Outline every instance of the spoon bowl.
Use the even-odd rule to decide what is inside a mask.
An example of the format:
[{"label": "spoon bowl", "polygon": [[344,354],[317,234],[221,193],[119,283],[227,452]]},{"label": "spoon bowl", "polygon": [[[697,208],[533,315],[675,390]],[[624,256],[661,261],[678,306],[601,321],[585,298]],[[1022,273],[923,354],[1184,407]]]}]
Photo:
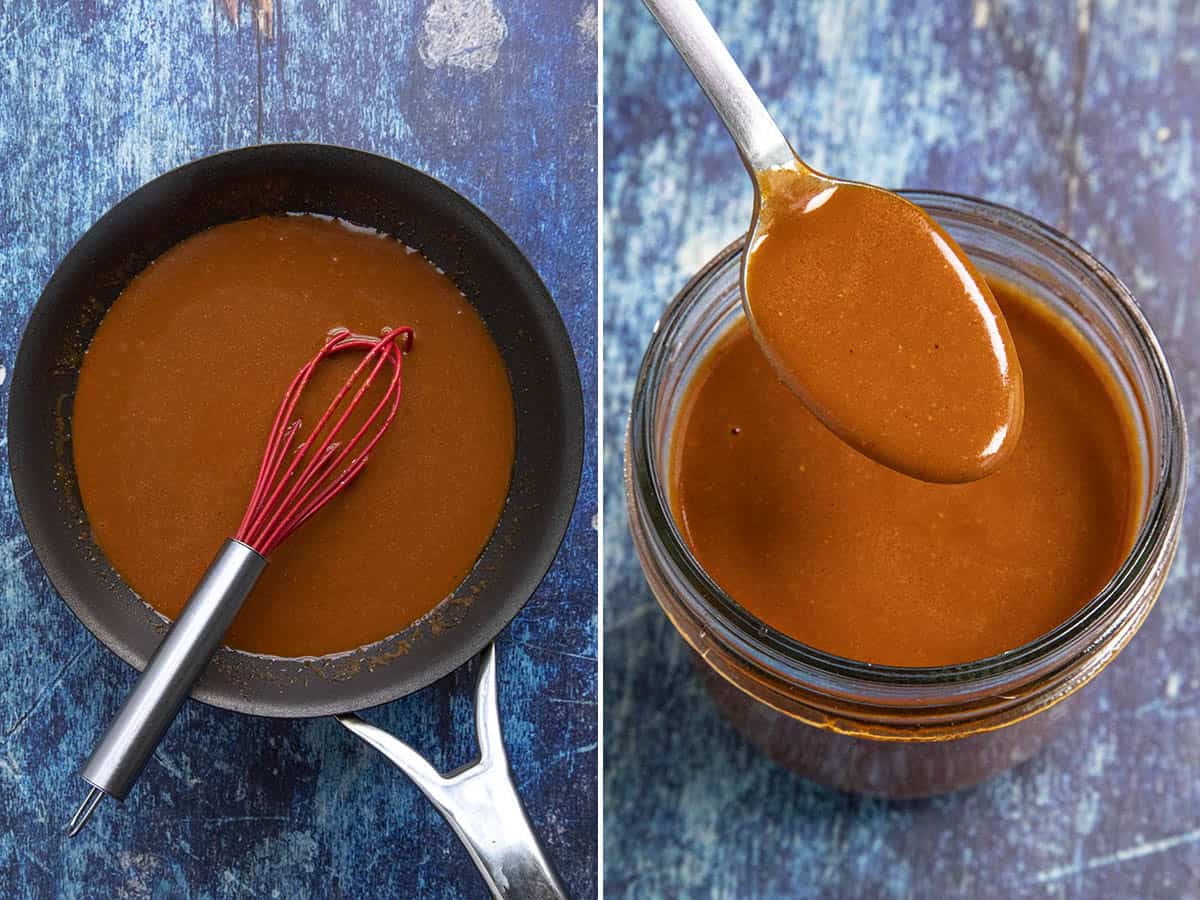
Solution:
[{"label": "spoon bowl", "polygon": [[742,303],[754,336],[781,380],[839,437],[860,452],[893,469],[928,482],[961,483],[984,477],[1002,464],[1016,447],[1023,418],[1023,381],[1011,336],[987,283],[955,243],[923,210],[896,194],[870,185],[828,178],[796,161],[792,166],[757,172],[755,213],[741,273]]}]

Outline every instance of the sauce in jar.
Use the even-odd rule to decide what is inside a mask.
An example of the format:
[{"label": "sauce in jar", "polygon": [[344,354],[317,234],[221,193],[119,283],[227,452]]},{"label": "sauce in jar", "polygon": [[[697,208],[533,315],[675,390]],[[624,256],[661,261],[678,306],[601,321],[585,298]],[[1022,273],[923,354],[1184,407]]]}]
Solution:
[{"label": "sauce in jar", "polygon": [[1006,463],[988,477],[965,484],[932,484],[904,476],[857,453],[790,396],[743,321],[712,350],[691,381],[673,434],[669,483],[673,515],[686,542],[711,579],[754,616],[802,643],[842,657],[894,666],[942,666],[983,658],[1020,646],[1064,622],[1098,592],[1122,562],[1134,538],[1141,480],[1131,413],[1102,360],[1071,326],[1008,284],[990,285],[1003,310],[1025,374],[1025,415],[1021,436]]}]

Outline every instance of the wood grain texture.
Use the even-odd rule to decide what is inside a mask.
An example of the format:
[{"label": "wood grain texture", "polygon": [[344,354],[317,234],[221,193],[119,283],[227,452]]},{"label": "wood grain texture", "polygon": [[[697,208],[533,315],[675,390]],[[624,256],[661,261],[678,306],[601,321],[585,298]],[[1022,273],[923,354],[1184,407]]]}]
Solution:
[{"label": "wood grain texture", "polygon": [[[1200,898],[1200,624],[1197,493],[1187,505],[1185,532],[1169,582],[1142,632],[1092,686],[1097,711],[1033,761],[972,791],[921,802],[893,803],[835,794],[792,776],[753,750],[715,712],[692,669],[683,644],[651,598],[630,544],[620,473],[623,437],[635,373],[661,307],[700,265],[747,227],[751,190],[733,148],[697,87],[639,2],[612,0],[605,7],[605,716],[605,890],[613,898],[693,897],[904,898]],[[703,5],[803,156],[830,173],[889,185],[953,190],[1011,205],[1069,232],[1128,282],[1157,330],[1172,363],[1193,435],[1200,434],[1200,305],[1198,301],[1200,228],[1200,12],[1192,1],[1163,3],[902,0],[773,2],[704,0]]]},{"label": "wood grain texture", "polygon": [[[528,812],[574,895],[588,897],[596,891],[596,487],[595,482],[596,42],[593,0],[364,0],[352,3],[288,0],[194,0],[185,3],[41,0],[0,4],[0,374],[11,369],[24,319],[56,264],[87,227],[121,197],[147,180],[200,155],[261,141],[308,140],[350,145],[392,156],[431,173],[475,201],[513,237],[546,281],[571,334],[583,378],[588,429],[584,479],[569,535],[553,569],[529,605],[499,640],[500,702],[509,753]],[[126,805],[105,807],[82,837],[68,842],[60,830],[82,792],[75,771],[135,678],[133,672],[95,641],[56,598],[22,534],[6,472],[0,483],[0,866],[0,893],[7,897],[482,897],[487,895],[468,858],[432,808],[396,770],[329,720],[297,722],[247,718],[188,703]],[[474,755],[469,699],[473,674],[463,671],[418,694],[367,714],[448,770]],[[419,48],[433,6],[466,31],[441,36],[455,52],[426,60]],[[502,16],[506,33],[478,65],[456,64],[476,52],[474,22],[483,14]]]}]

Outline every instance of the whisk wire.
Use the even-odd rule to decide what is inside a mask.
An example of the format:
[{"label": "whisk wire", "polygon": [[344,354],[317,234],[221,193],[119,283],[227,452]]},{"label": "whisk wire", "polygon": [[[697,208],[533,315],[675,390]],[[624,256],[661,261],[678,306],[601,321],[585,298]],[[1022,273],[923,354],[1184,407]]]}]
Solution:
[{"label": "whisk wire", "polygon": [[337,330],[330,334],[320,352],[303,367],[293,379],[284,395],[272,426],[259,475],[251,501],[248,505],[242,528],[246,527],[249,519],[255,515],[263,499],[262,494],[268,490],[274,481],[279,465],[292,441],[299,431],[301,423],[292,419],[297,402],[317,364],[332,352],[333,348],[349,334],[344,330]]},{"label": "whisk wire", "polygon": [[[350,385],[382,344],[377,344],[369,352],[343,385],[318,421],[312,432],[295,453],[291,463],[284,475],[277,483],[255,524],[268,531],[273,528],[284,512],[292,507],[297,493],[324,474],[324,469],[335,467],[345,454],[338,455],[340,443],[333,443],[333,438],[357,404],[366,388],[370,386],[386,359],[381,356],[348,409],[328,433],[324,435],[317,449],[306,460],[306,455],[312,445],[322,434],[326,423],[333,412],[345,397]],[[303,460],[304,466],[297,476],[296,471]],[[288,492],[280,499],[279,495],[286,487]],[[260,522],[265,515],[266,521]]]},{"label": "whisk wire", "polygon": [[[340,329],[331,335],[316,356],[299,371],[284,394],[271,431],[256,486],[239,532],[244,530],[248,535],[257,533],[263,517],[272,510],[280,492],[294,473],[308,447],[330,414],[328,408],[310,436],[304,441],[292,457],[291,464],[282,478],[277,479],[279,467],[287,456],[287,452],[300,429],[301,422],[292,418],[299,399],[317,365],[328,356],[345,340],[349,332]],[[344,385],[332,401],[335,405],[345,393]],[[361,361],[349,378],[355,378],[363,366]]]}]

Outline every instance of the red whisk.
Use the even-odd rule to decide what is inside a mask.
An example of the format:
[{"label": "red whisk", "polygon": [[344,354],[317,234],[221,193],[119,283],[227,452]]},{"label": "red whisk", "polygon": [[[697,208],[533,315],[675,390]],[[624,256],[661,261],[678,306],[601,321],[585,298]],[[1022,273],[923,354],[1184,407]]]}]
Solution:
[{"label": "red whisk", "polygon": [[[92,788],[68,826],[68,834],[77,834],[105,794],[124,799],[215,650],[266,565],[267,555],[356,478],[397,413],[401,397],[403,357],[413,344],[413,328],[385,329],[379,338],[353,334],[343,328],[331,333],[319,352],[299,371],[286,392],[274,420],[250,502],[234,538],[226,541],[80,773]],[[362,350],[364,355],[301,444],[293,449],[302,424],[295,416],[300,397],[318,365],[333,354]],[[364,409],[357,426],[350,420],[383,370],[390,369],[387,386],[371,410]]]},{"label": "red whisk", "polygon": [[[412,348],[413,328],[407,327],[385,331],[382,338],[364,337],[342,329],[332,332],[324,346],[296,376],[285,394],[271,430],[254,490],[235,538],[265,556],[349,484],[364,468],[369,454],[394,419],[401,399],[403,354]],[[326,358],[340,352],[357,349],[367,351],[281,474],[286,458],[302,424],[293,418],[296,405],[315,368]],[[391,363],[391,378],[382,398],[349,440],[343,442],[334,440],[360,403],[383,367]],[[366,368],[371,369],[340,416],[337,409]],[[365,444],[344,469],[338,469],[365,438]],[[382,415],[380,426],[369,438],[367,434]],[[324,430],[336,414],[336,423]]]}]

